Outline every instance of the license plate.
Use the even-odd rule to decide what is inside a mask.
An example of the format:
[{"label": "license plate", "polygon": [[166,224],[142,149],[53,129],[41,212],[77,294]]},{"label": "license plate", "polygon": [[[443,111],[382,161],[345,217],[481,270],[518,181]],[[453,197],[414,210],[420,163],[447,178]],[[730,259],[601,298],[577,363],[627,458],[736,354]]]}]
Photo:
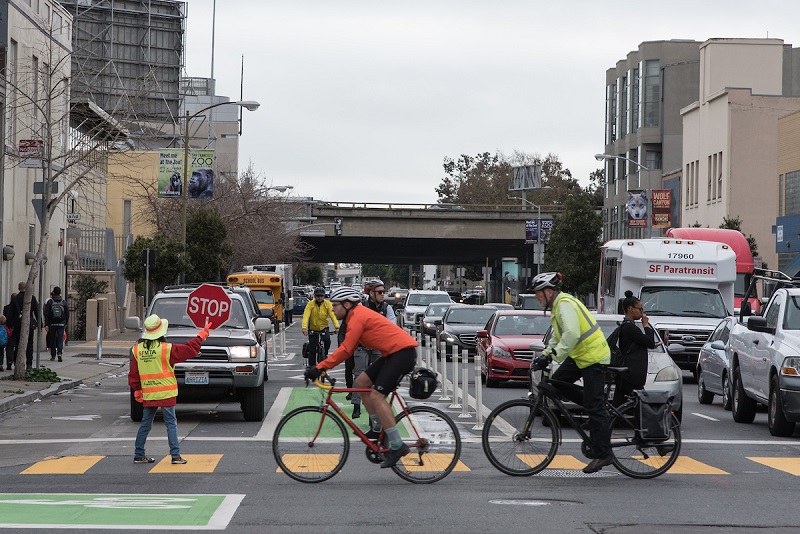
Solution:
[{"label": "license plate", "polygon": [[185,379],[184,381],[186,385],[209,385],[209,377],[208,372],[187,372],[185,375]]}]

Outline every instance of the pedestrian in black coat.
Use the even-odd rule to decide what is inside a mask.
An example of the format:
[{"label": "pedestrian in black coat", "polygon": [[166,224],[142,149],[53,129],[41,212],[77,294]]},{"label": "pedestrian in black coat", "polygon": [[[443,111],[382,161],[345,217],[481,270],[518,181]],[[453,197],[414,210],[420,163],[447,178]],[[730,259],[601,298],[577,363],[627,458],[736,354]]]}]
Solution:
[{"label": "pedestrian in black coat", "polygon": [[[620,350],[625,357],[625,365],[629,370],[622,374],[617,382],[613,402],[615,406],[620,406],[635,389],[643,389],[646,381],[649,357],[648,350],[656,347],[655,340],[655,331],[650,325],[649,320],[643,310],[642,302],[627,290],[622,304],[625,316],[620,328],[619,343]],[[643,329],[638,326],[637,320],[641,320]]]}]

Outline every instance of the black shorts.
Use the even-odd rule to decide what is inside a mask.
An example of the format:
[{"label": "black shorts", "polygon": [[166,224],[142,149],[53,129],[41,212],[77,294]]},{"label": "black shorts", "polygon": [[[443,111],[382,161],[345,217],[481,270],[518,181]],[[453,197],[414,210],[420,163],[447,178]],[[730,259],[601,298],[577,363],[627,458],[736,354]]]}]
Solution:
[{"label": "black shorts", "polygon": [[386,357],[380,357],[364,371],[369,377],[373,383],[373,389],[387,397],[398,385],[403,376],[413,371],[417,357],[415,348],[407,348],[401,350]]}]

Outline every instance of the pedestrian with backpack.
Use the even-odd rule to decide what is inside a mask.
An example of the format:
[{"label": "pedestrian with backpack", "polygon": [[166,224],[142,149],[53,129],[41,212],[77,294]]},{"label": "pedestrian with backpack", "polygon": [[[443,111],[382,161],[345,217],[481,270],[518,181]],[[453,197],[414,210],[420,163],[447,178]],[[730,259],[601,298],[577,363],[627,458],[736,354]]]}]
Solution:
[{"label": "pedestrian with backpack", "polygon": [[[616,384],[613,402],[615,406],[621,405],[634,390],[643,389],[647,378],[648,359],[648,350],[656,347],[654,330],[650,325],[649,320],[643,310],[643,305],[640,299],[636,298],[631,291],[626,291],[622,304],[625,316],[619,328],[619,348],[625,359],[624,366],[628,368],[626,372],[620,375]],[[635,322],[641,320],[642,328]]]},{"label": "pedestrian with backpack", "polygon": [[44,315],[45,323],[45,328],[50,339],[50,347],[51,361],[54,361],[57,356],[59,362],[63,361],[62,358],[65,328],[68,323],[69,313],[67,302],[61,297],[61,287],[55,286],[52,291],[52,299],[49,303],[45,305]]},{"label": "pedestrian with backpack", "polygon": [[[0,356],[4,353],[6,345],[7,345],[9,336],[8,335],[8,331],[6,328],[6,319],[5,315],[0,315]],[[0,367],[2,363],[0,360]]]}]

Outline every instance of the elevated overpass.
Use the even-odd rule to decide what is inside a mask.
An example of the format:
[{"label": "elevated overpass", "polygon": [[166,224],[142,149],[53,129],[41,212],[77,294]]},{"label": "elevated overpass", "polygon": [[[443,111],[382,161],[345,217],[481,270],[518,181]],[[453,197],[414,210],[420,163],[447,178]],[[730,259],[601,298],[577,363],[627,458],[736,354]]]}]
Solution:
[{"label": "elevated overpass", "polygon": [[[312,203],[308,206],[305,219],[293,221],[291,228],[298,232],[303,243],[308,246],[307,259],[312,262],[338,262],[412,264],[484,264],[488,261],[490,266],[494,266],[503,258],[516,257],[520,265],[533,266],[533,244],[525,244],[525,220],[537,218],[537,211],[529,206],[523,211],[519,205],[475,205],[462,207],[433,204],[349,203],[342,202]],[[541,206],[541,216],[544,221],[550,219],[561,209],[553,206]]]}]

